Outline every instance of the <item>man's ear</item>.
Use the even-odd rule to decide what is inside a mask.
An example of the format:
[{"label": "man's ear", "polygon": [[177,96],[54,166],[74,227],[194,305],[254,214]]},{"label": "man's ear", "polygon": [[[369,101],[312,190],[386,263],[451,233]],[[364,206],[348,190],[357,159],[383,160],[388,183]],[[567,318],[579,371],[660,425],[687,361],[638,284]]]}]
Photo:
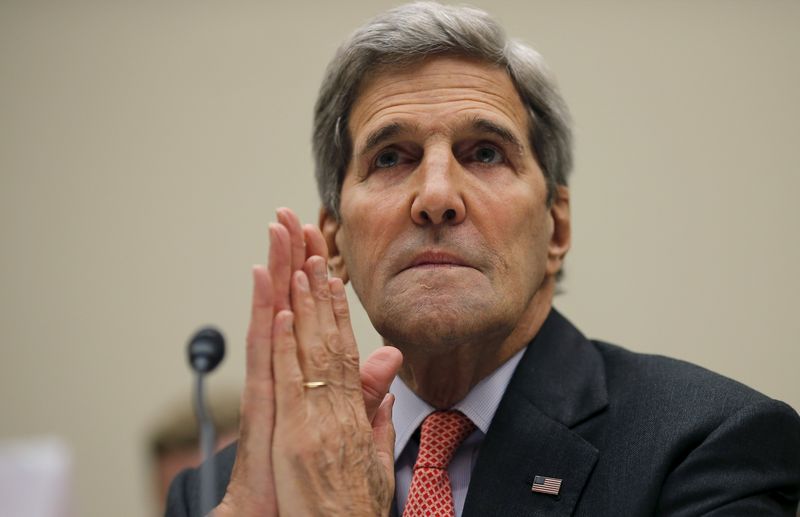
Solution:
[{"label": "man's ear", "polygon": [[554,275],[562,268],[564,259],[571,246],[571,223],[569,189],[564,185],[558,185],[555,198],[550,208],[550,215],[553,226],[552,233],[548,249],[547,273]]},{"label": "man's ear", "polygon": [[322,207],[319,214],[319,226],[328,248],[329,255],[328,264],[332,275],[338,277],[346,284],[349,280],[345,264],[337,243],[337,237],[341,228],[340,222],[326,208]]}]

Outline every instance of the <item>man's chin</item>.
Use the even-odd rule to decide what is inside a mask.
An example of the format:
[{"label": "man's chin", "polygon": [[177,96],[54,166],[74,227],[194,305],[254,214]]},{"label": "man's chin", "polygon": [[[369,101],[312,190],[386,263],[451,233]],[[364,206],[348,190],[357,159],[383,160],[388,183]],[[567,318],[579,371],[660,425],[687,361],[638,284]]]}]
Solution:
[{"label": "man's chin", "polygon": [[486,276],[475,268],[456,266],[424,267],[408,269],[391,279],[384,287],[385,308],[390,309],[394,306],[405,306],[409,312],[430,312],[446,318],[449,314],[462,313],[477,304],[485,303],[486,298],[492,296],[493,286]]},{"label": "man's chin", "polygon": [[491,307],[483,301],[476,303],[467,303],[463,298],[456,303],[447,303],[455,300],[425,296],[404,308],[402,304],[393,304],[392,310],[383,312],[384,317],[379,321],[372,321],[376,329],[387,341],[402,349],[409,347],[419,350],[429,350],[433,353],[443,352],[475,340],[477,336],[486,336],[496,330],[497,324],[490,315]]}]

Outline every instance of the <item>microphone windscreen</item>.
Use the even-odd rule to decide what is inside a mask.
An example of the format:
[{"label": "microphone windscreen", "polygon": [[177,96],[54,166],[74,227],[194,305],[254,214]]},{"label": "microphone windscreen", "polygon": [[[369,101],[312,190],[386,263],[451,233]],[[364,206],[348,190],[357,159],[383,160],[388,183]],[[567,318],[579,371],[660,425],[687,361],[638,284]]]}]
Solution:
[{"label": "microphone windscreen", "polygon": [[207,373],[213,370],[222,361],[225,351],[225,343],[224,338],[220,331],[212,327],[205,327],[196,332],[191,339],[188,346],[188,358],[192,369],[199,373]]}]

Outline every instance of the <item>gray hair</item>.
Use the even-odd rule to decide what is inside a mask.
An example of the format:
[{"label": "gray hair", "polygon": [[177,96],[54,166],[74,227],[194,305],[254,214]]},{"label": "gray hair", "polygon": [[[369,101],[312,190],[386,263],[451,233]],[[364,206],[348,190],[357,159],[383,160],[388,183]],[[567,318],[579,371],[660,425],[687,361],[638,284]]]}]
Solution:
[{"label": "gray hair", "polygon": [[312,144],[317,184],[323,207],[338,218],[341,189],[352,152],[352,143],[348,128],[348,118],[362,82],[369,75],[388,65],[411,65],[433,55],[454,55],[475,58],[506,68],[524,104],[528,108],[531,146],[544,175],[548,190],[548,204],[555,199],[557,185],[565,185],[572,165],[571,130],[569,112],[540,54],[522,43],[507,39],[501,26],[485,12],[474,8],[442,5],[434,2],[416,2],[392,9],[376,17],[355,32],[344,42],[327,68],[315,108]]}]

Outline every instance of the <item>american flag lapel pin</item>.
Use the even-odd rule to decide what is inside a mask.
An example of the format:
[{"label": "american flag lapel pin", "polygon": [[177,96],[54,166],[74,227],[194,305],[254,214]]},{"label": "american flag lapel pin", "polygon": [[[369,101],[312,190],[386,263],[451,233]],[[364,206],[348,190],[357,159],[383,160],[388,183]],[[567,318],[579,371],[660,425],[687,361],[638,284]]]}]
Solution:
[{"label": "american flag lapel pin", "polygon": [[545,477],[543,476],[535,476],[531,490],[534,492],[552,495],[558,495],[562,484],[562,479]]}]

